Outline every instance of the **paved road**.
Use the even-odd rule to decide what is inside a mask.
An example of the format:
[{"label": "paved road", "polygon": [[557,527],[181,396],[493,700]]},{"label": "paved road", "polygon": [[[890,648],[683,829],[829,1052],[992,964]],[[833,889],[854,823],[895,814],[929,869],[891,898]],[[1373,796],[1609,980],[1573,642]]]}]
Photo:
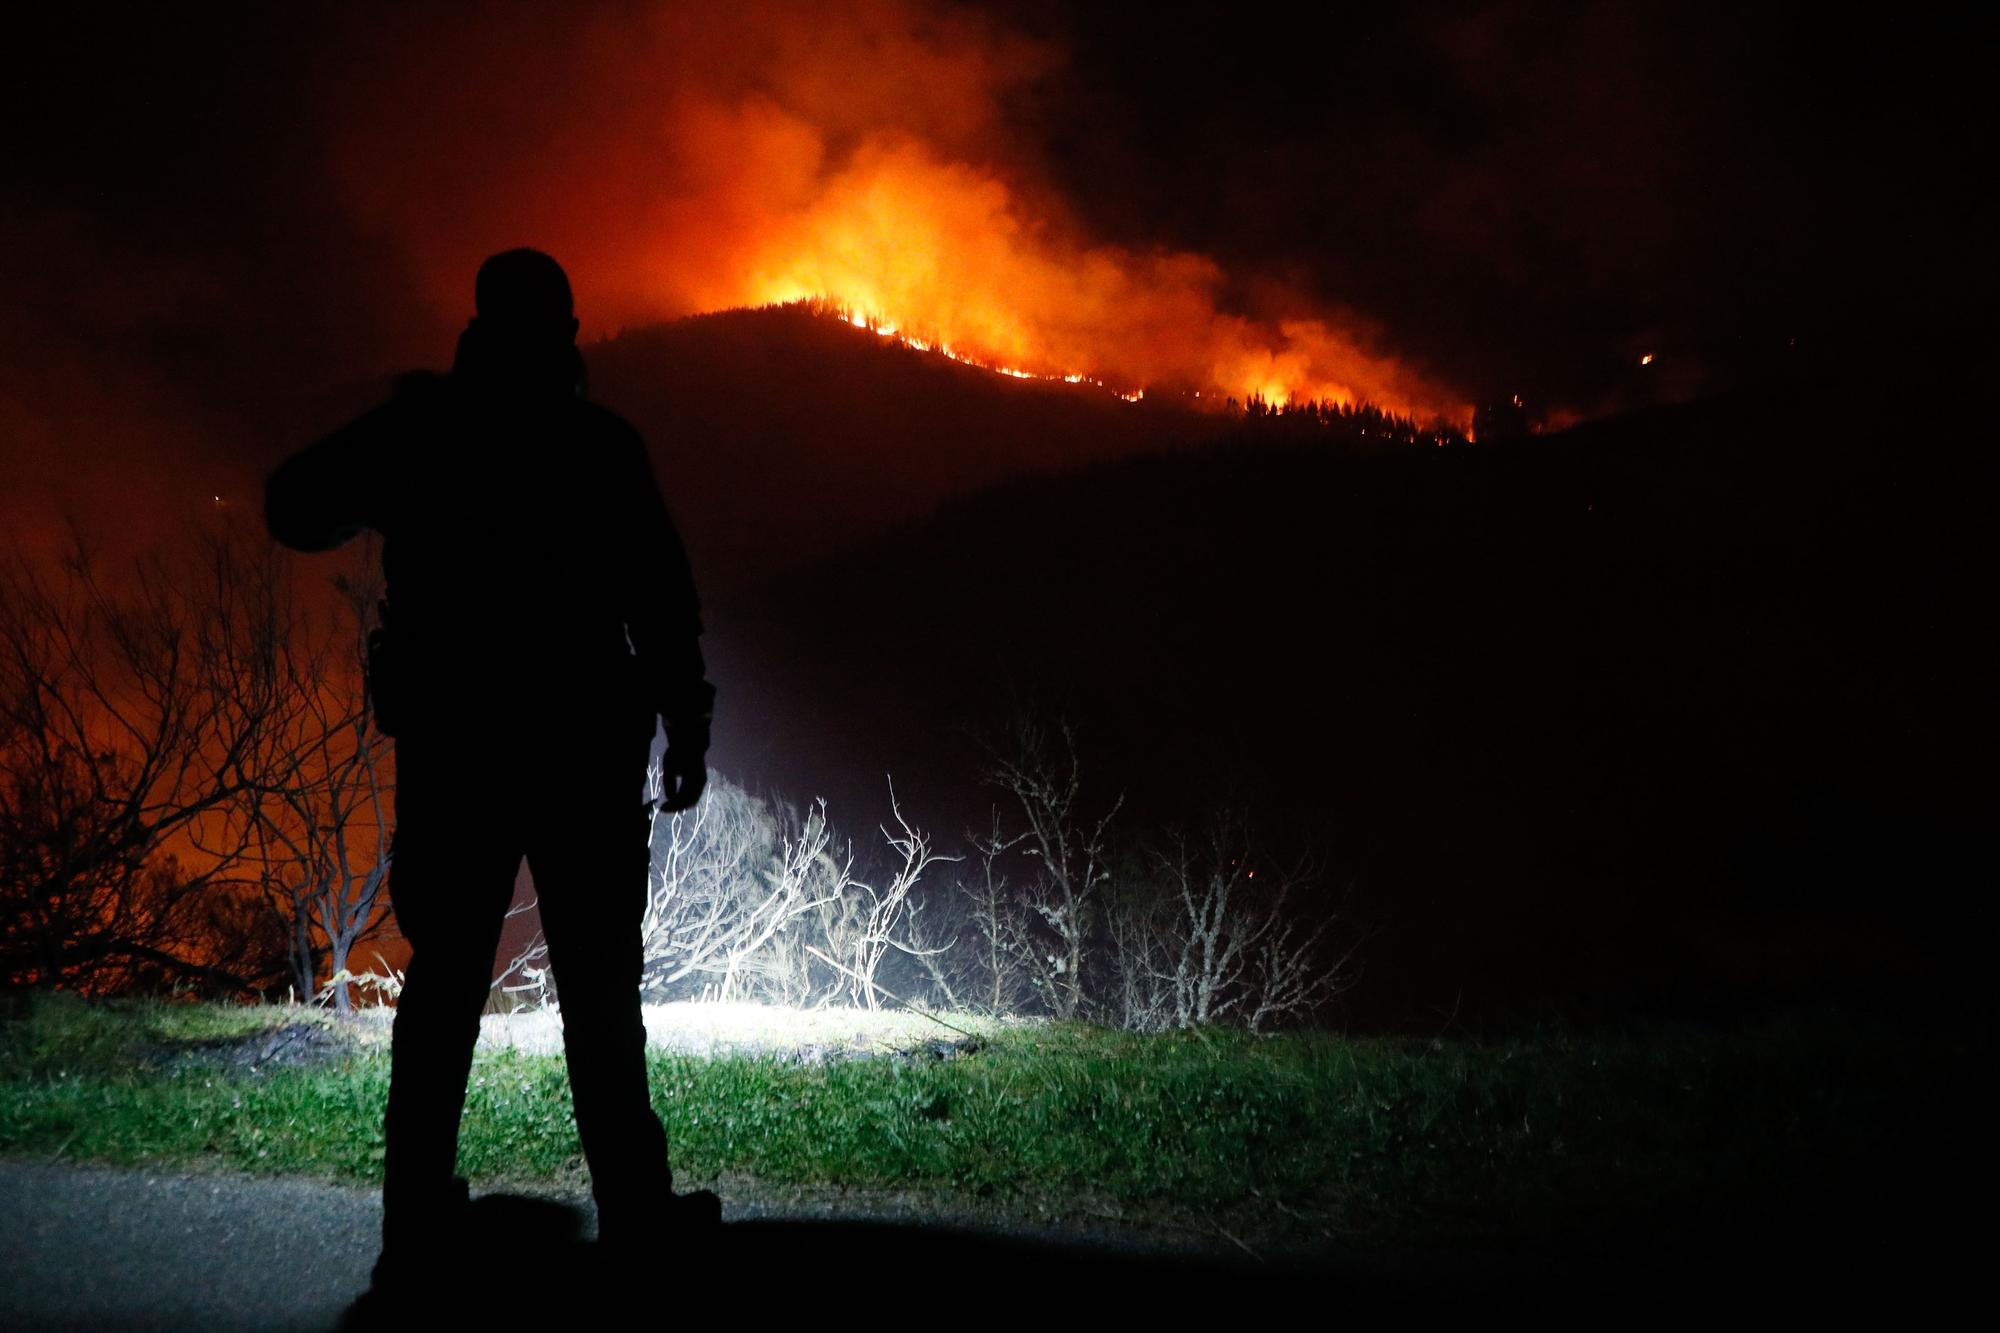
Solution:
[{"label": "paved road", "polygon": [[331,1329],[345,1307],[366,1287],[379,1225],[379,1193],[303,1181],[163,1173],[0,1161],[0,1326],[27,1329]]},{"label": "paved road", "polygon": [[[0,1160],[0,1329],[328,1330],[337,1328],[367,1284],[380,1233],[380,1191],[304,1180]],[[1054,1289],[1084,1284],[1102,1299],[1144,1305],[1198,1276],[1217,1292],[1237,1286],[1231,1275],[1245,1265],[1202,1247],[1068,1228],[995,1230],[956,1226],[880,1201],[856,1207],[729,1202],[723,1245],[693,1270],[665,1255],[648,1291],[666,1305],[745,1311],[786,1304],[892,1307],[938,1300],[960,1307],[970,1294],[1026,1315]],[[456,1261],[464,1279],[452,1327],[551,1314],[553,1288],[582,1304],[580,1320],[554,1319],[555,1326],[610,1326],[591,1315],[589,1249],[575,1242],[595,1231],[589,1203],[492,1194],[475,1197],[473,1236]],[[356,1326],[377,1328],[379,1310],[355,1313]]]},{"label": "paved road", "polygon": [[[1907,1320],[1946,1312],[1984,1269],[1984,1232],[1954,1227],[1937,1216],[1870,1207],[1851,1217],[1736,1234],[1723,1219],[1699,1235],[1581,1238],[1505,1248],[1435,1246],[1401,1253],[1332,1251],[1282,1264],[1181,1240],[1070,1225],[1038,1227],[942,1219],[920,1206],[879,1199],[844,1203],[748,1202],[727,1190],[723,1242],[697,1261],[667,1253],[643,1278],[644,1313],[695,1325],[768,1321],[787,1312],[896,1322],[1067,1323],[1084,1314],[1166,1325],[1276,1320],[1301,1298],[1327,1314],[1453,1309],[1459,1314],[1561,1307],[1595,1316],[1744,1313],[1797,1317],[1809,1309],[1852,1316],[1865,1309]],[[321,1330],[415,1326],[476,1329],[533,1323],[558,1328],[632,1327],[632,1311],[612,1298],[583,1238],[595,1229],[587,1201],[476,1194],[468,1237],[440,1239],[440,1272],[452,1275],[450,1319],[434,1322],[352,1303],[365,1291],[379,1233],[379,1191],[309,1181],[0,1159],[0,1329],[181,1330]]]}]

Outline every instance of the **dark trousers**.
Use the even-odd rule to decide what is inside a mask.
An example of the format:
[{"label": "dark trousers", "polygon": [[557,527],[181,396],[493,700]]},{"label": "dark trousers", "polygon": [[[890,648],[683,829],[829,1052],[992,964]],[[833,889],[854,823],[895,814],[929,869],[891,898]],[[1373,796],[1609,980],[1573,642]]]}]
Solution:
[{"label": "dark trousers", "polygon": [[412,949],[393,1026],[391,1083],[385,1120],[384,1245],[426,1244],[425,1229],[452,1191],[458,1135],[481,1010],[488,999],[502,926],[523,857],[533,875],[558,996],[575,1116],[599,1211],[600,1233],[621,1229],[671,1186],[666,1137],[648,1098],[639,989],[648,856],[643,782],[653,719],[624,713],[546,723],[501,718],[481,730],[405,727],[396,744],[395,831],[389,889],[395,920]]}]

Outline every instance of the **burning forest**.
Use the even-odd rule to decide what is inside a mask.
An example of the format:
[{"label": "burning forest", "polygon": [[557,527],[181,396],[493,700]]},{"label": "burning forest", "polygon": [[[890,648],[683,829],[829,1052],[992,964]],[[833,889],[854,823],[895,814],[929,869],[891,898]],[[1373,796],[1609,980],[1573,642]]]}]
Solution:
[{"label": "burning forest", "polygon": [[[1427,423],[1468,424],[1469,400],[1386,346],[1383,334],[1355,311],[1331,308],[1260,273],[1233,273],[1200,252],[1093,238],[1005,115],[1059,65],[1059,51],[968,10],[869,0],[828,7],[699,5],[602,12],[579,29],[550,35],[517,13],[480,38],[481,60],[443,71],[400,56],[433,48],[429,34],[390,27],[378,35],[381,72],[360,108],[345,108],[335,150],[344,184],[360,215],[413,243],[427,291],[448,311],[459,299],[459,275],[505,235],[533,235],[569,261],[590,326],[600,331],[733,307],[813,301],[875,331],[1009,374],[1105,384],[1118,392],[1373,406]],[[532,124],[540,152],[485,160],[466,122],[481,123],[488,110],[501,123]]]}]

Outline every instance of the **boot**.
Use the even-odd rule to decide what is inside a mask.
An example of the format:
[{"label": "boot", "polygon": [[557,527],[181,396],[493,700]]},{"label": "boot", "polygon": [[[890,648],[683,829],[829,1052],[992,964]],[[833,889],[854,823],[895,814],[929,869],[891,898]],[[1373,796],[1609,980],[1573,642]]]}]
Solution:
[{"label": "boot", "polygon": [[470,1209],[469,1181],[455,1175],[436,1195],[398,1199],[392,1207],[386,1193],[383,1225],[383,1247],[370,1275],[375,1290],[416,1293],[439,1279],[455,1277],[453,1255],[470,1238],[466,1235]]},{"label": "boot", "polygon": [[664,1254],[681,1255],[719,1240],[721,1228],[721,1201],[713,1191],[701,1190],[688,1193],[669,1193],[646,1203],[641,1209],[599,1210],[597,1249],[606,1257],[620,1264],[643,1262]]}]

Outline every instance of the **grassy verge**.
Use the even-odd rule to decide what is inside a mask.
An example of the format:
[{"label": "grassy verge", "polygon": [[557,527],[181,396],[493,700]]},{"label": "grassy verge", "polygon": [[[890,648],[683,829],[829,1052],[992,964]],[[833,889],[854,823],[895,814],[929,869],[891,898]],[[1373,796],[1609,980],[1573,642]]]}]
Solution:
[{"label": "grassy verge", "polygon": [[[1202,1033],[1143,1037],[1076,1026],[997,1034],[975,1054],[944,1061],[872,1059],[809,1066],[768,1056],[652,1057],[652,1086],[683,1181],[754,1180],[776,1188],[890,1190],[1022,1212],[1053,1211],[1217,1229],[1275,1244],[1565,1232],[1657,1218],[1804,1207],[1829,1188],[1902,1170],[1918,1145],[1937,1152],[1969,1115],[1979,1052],[1969,1038],[1797,1019],[1724,1033],[1676,1032],[1611,1040],[1554,1035],[1495,1043]],[[351,1048],[300,1066],[248,1069],[203,1055],[302,1017],[299,1010],[80,1001],[51,996],[0,1026],[0,1152],[126,1163],[198,1162],[367,1182],[379,1176],[387,1052]],[[477,1181],[578,1185],[580,1160],[561,1057],[497,1051],[476,1060],[459,1165]]]}]

